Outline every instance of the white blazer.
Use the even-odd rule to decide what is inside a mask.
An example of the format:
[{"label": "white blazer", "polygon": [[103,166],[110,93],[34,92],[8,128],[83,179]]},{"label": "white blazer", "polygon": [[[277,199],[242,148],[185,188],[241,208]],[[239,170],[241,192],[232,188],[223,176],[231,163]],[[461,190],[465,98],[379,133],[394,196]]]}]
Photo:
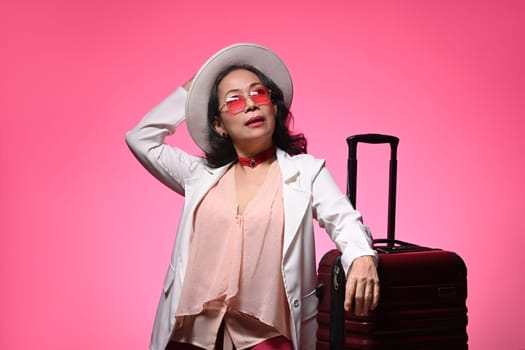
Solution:
[{"label": "white blazer", "polygon": [[[284,282],[291,318],[292,341],[295,349],[315,350],[316,318],[318,301],[315,294],[316,284],[316,266],[313,222],[314,218],[324,227],[342,254],[343,267],[347,273],[355,257],[377,254],[371,247],[371,235],[361,221],[361,217],[341,191],[324,165],[324,161],[308,155],[291,156],[281,150],[277,150],[277,158],[282,177],[285,224],[282,267]],[[209,190],[227,170],[230,164],[216,169],[208,167],[202,157],[192,156],[181,150],[164,143],[164,137],[175,132],[175,128],[184,120],[184,109],[187,92],[180,87],[146,115],[138,125],[126,135],[126,140],[132,152],[150,173],[176,192],[186,196],[178,227],[171,260],[165,279],[155,319],[150,346],[150,350],[164,350],[169,340],[175,324],[175,316],[184,280],[188,259],[190,238],[195,208]]]}]

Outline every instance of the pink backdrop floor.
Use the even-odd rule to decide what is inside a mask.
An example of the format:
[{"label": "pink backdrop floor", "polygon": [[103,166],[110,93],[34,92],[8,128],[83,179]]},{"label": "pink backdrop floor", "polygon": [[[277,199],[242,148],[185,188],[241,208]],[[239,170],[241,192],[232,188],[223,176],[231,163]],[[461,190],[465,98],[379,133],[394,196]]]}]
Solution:
[{"label": "pink backdrop floor", "polygon": [[[465,259],[469,269],[469,330],[471,350],[525,349],[523,292],[524,200],[524,44],[525,2],[518,0],[299,1],[230,2],[210,1],[51,1],[21,0],[0,3],[0,105],[2,110],[0,148],[0,349],[146,349],[154,313],[183,200],[150,177],[127,151],[123,135],[151,107],[189,77],[211,53],[232,42],[249,41],[267,45],[279,53],[291,69],[295,84],[294,112],[296,129],[308,135],[309,152],[325,159],[341,188],[345,189],[346,137],[354,133],[379,132],[400,136],[397,234],[402,239],[456,251]],[[359,208],[377,236],[384,234],[386,199],[384,150],[364,149],[361,159],[371,160],[360,168]],[[175,142],[193,152],[198,152],[183,129]],[[319,229],[318,255],[333,246]]]}]

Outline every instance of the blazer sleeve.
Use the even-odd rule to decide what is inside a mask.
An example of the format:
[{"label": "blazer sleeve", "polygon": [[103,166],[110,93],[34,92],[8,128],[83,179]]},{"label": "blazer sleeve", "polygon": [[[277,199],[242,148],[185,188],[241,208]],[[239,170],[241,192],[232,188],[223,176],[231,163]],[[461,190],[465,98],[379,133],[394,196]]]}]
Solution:
[{"label": "blazer sleeve", "polygon": [[126,134],[126,142],[131,151],[143,166],[154,176],[164,184],[178,193],[184,196],[184,183],[196,170],[204,165],[204,158],[190,155],[178,148],[165,143],[166,137],[175,133],[176,127],[185,120],[184,112],[187,91],[180,87],[145,115],[138,125]]},{"label": "blazer sleeve", "polygon": [[361,214],[353,208],[347,196],[342,193],[329,171],[322,165],[313,182],[313,187],[312,189],[314,214],[321,227],[325,228],[338,249],[342,254],[341,259],[344,270],[347,275],[353,260],[358,257],[368,255],[374,256],[377,263],[377,255],[376,251],[372,249],[372,237],[370,231],[362,222]]}]

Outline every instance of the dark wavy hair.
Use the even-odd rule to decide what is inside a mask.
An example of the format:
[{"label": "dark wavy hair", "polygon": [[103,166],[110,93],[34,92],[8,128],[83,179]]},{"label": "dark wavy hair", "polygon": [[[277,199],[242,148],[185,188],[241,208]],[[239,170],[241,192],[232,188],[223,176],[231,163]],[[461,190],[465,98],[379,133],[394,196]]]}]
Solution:
[{"label": "dark wavy hair", "polygon": [[292,114],[285,104],[282,90],[269,78],[256,68],[250,65],[232,65],[221,72],[217,77],[212,88],[208,105],[208,139],[210,147],[210,151],[205,153],[205,157],[209,166],[215,168],[222,166],[231,162],[236,161],[237,155],[232,142],[230,138],[225,138],[218,134],[214,126],[214,120],[219,117],[218,90],[218,86],[225,76],[231,72],[240,69],[248,70],[258,76],[262,84],[271,90],[271,98],[272,102],[277,108],[275,129],[272,138],[273,144],[291,155],[306,153],[307,141],[303,133],[291,134],[289,129],[289,125],[293,118]]}]

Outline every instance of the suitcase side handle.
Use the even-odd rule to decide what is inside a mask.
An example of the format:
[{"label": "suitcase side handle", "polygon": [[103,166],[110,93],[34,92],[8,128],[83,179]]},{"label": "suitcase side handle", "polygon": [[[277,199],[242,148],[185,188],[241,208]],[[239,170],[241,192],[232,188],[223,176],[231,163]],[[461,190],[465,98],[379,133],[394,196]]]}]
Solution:
[{"label": "suitcase side handle", "polygon": [[349,150],[348,165],[348,172],[347,195],[354,208],[356,208],[357,165],[357,147],[358,143],[380,144],[390,144],[391,155],[390,155],[389,178],[388,211],[387,241],[395,242],[395,219],[396,211],[397,157],[397,150],[399,142],[399,138],[391,135],[375,134],[360,134],[348,137],[347,142]]}]

